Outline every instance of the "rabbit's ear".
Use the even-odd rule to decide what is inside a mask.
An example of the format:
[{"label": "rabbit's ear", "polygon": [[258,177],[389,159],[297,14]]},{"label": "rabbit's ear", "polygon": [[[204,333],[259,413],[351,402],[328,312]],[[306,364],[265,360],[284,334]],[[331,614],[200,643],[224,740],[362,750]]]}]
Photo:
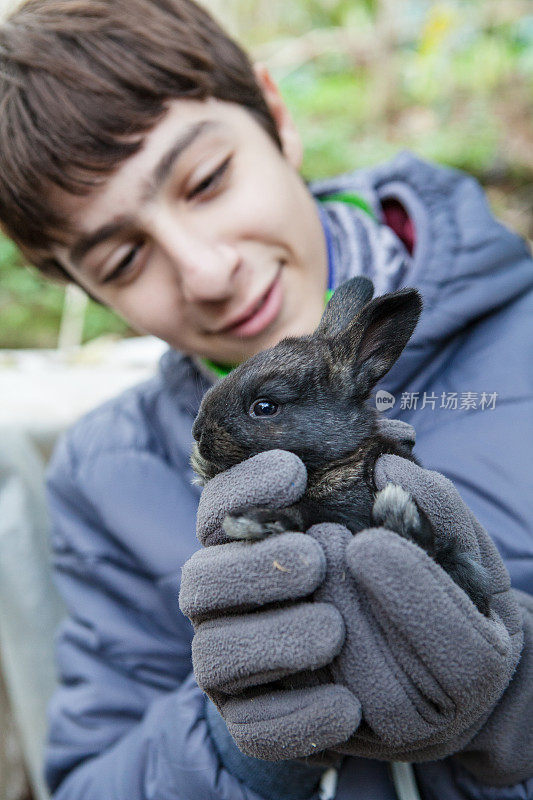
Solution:
[{"label": "rabbit's ear", "polygon": [[327,337],[332,337],[341,332],[373,297],[374,289],[372,282],[364,276],[358,276],[347,281],[337,288],[327,306],[315,333]]},{"label": "rabbit's ear", "polygon": [[378,381],[384,376],[397,360],[410,338],[415,328],[422,310],[422,298],[416,289],[404,289],[375,298],[366,305],[350,326],[335,338],[339,346],[338,352],[342,360],[350,364],[354,390],[358,396],[367,396]]}]

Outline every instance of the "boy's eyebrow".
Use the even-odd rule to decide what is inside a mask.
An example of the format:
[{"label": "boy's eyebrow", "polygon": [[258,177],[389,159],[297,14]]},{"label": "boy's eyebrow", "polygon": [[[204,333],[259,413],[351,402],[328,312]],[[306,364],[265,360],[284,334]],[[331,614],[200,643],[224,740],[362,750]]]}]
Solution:
[{"label": "boy's eyebrow", "polygon": [[[141,194],[141,202],[148,202],[157,192],[165,181],[169,173],[183,152],[200,136],[215,127],[220,127],[220,122],[212,120],[203,120],[192,125],[182,131],[172,146],[165,152],[156,165]],[[77,265],[92,248],[115,235],[133,224],[133,217],[122,215],[103,225],[92,232],[81,236],[69,250],[69,259],[70,263]]]},{"label": "boy's eyebrow", "polygon": [[121,216],[100,227],[93,232],[82,236],[77,240],[69,251],[68,258],[70,262],[76,266],[91,249],[107,239],[110,238],[127,227],[132,225],[134,219],[130,216]]},{"label": "boy's eyebrow", "polygon": [[141,194],[141,201],[144,203],[150,201],[159,190],[178,159],[187,148],[200,136],[213,129],[221,126],[220,122],[213,120],[203,120],[192,125],[182,132],[173,145],[161,158],[155,168],[152,174],[148,179]]}]

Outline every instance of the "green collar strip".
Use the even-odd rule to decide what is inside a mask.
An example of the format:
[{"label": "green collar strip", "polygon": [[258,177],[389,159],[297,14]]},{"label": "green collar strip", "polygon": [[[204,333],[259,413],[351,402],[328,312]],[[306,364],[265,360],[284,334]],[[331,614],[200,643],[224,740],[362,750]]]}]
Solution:
[{"label": "green collar strip", "polygon": [[335,201],[347,203],[358,208],[366,213],[375,220],[377,220],[376,215],[374,211],[366,200],[358,195],[346,192],[339,192],[326,195],[326,196],[318,198],[321,202],[335,202]]}]

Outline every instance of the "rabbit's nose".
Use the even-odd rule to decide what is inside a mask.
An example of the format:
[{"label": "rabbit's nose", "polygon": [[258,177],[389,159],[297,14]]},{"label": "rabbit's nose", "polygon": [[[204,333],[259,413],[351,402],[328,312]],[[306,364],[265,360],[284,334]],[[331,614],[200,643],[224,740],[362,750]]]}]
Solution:
[{"label": "rabbit's nose", "polygon": [[195,420],[192,427],[192,435],[196,441],[200,441],[202,434],[205,434],[207,425],[206,414],[202,411],[200,411]]},{"label": "rabbit's nose", "polygon": [[209,457],[209,451],[213,438],[212,431],[203,426],[197,425],[195,431],[193,426],[193,435],[196,440],[199,452],[205,457]]},{"label": "rabbit's nose", "polygon": [[192,434],[193,438],[197,441],[199,441],[201,434],[201,427],[199,418],[197,417],[194,422],[192,428]]}]

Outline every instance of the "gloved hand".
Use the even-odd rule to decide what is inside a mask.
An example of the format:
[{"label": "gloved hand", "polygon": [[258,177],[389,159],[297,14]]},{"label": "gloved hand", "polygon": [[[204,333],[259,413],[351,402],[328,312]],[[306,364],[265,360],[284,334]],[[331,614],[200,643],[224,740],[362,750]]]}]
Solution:
[{"label": "gloved hand", "polygon": [[[193,663],[197,683],[216,704],[239,748],[246,754],[269,760],[287,759],[313,751],[320,751],[331,744],[345,741],[358,726],[360,719],[360,704],[349,690],[326,679],[325,685],[279,692],[264,685],[277,678],[326,665],[340,652],[345,634],[342,616],[330,603],[313,603],[312,596],[326,576],[326,561],[324,551],[313,538],[302,533],[286,533],[255,542],[229,542],[220,524],[228,513],[262,505],[272,508],[289,506],[303,495],[306,484],[306,469],[293,453],[277,450],[262,453],[214,477],[203,490],[198,511],[197,532],[202,544],[211,546],[196,552],[183,566],[179,601],[181,609],[193,622],[195,630],[192,647]],[[239,725],[239,709],[253,711],[255,699],[259,716],[251,724]],[[261,706],[263,696],[269,707],[263,720]],[[302,739],[302,723],[313,720]],[[276,738],[275,753],[270,742],[272,735]],[[308,633],[314,633],[313,639],[306,641]]]},{"label": "gloved hand", "polygon": [[[494,545],[446,478],[393,455],[379,458],[375,473],[377,489],[392,481],[410,492],[433,526],[463,540],[489,571],[493,580],[490,618],[484,617],[451,578],[417,546],[384,529],[370,529],[354,536],[337,524],[320,524],[303,533],[286,533],[260,542],[231,542],[199,551],[184,565],[180,605],[194,623],[193,662],[198,683],[215,702],[239,748],[249,755],[270,760],[300,757],[327,750],[384,759],[423,760],[439,758],[461,749],[479,731],[508,685],[521,653],[522,629],[516,601],[509,589],[509,578]],[[305,488],[305,467],[293,454],[270,450],[215,477],[204,489],[198,515],[198,535],[204,545],[225,541],[221,521],[228,512],[260,504],[280,508],[300,498]]]}]

